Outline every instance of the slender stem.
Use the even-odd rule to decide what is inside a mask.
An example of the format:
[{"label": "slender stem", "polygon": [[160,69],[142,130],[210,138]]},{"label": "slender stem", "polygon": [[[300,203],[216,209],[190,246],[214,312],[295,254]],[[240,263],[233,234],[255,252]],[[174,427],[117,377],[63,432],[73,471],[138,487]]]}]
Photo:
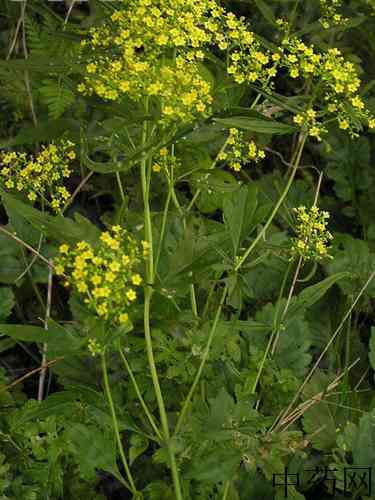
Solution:
[{"label": "slender stem", "polygon": [[[171,444],[168,420],[154,357],[150,325],[150,314],[151,298],[153,293],[154,271],[153,248],[152,227],[149,200],[149,177],[152,164],[145,159],[141,160],[141,179],[144,209],[145,238],[149,245],[146,266],[146,274],[147,282],[144,293],[144,331],[148,362],[159,411],[163,435],[168,451],[169,458],[176,500],[182,500],[182,495],[176,459]],[[142,145],[146,144],[148,132],[147,122],[145,121],[143,125],[142,140]],[[148,102],[146,99],[146,114],[148,109]],[[147,166],[148,164],[149,172],[147,172]]]},{"label": "slender stem", "polygon": [[122,183],[121,177],[119,172],[116,172],[116,177],[119,188],[121,199],[123,204],[126,200],[126,199]]},{"label": "slender stem", "polygon": [[261,362],[258,370],[257,375],[252,388],[252,393],[255,393],[258,384],[265,365],[266,360],[268,356],[272,343],[276,334],[278,333],[280,325],[279,316],[279,307],[286,283],[289,274],[290,268],[292,263],[290,262],[286,270],[283,281],[280,291],[277,303],[277,307],[272,332],[268,342]]},{"label": "slender stem", "polygon": [[196,388],[200,380],[203,370],[208,358],[211,345],[213,340],[217,325],[228,289],[228,284],[226,283],[224,287],[220,302],[210,331],[205,349],[202,358],[201,362],[192,385],[188,394],[185,400],[175,428],[174,435],[178,433],[181,428],[192,398]]},{"label": "slender stem", "polygon": [[302,154],[303,148],[307,137],[303,134],[300,138],[299,145],[297,149],[296,158],[295,163],[294,161],[292,172],[286,185],[283,192],[280,197],[272,211],[271,214],[262,229],[249,247],[244,254],[239,260],[234,270],[236,272],[238,271],[260,240],[264,237],[267,230],[278,211],[285,199],[293,182],[295,175],[297,171]]},{"label": "slender stem", "polygon": [[118,351],[123,361],[130,378],[134,387],[136,393],[141,405],[157,437],[161,440],[162,436],[149,409],[143,398],[136,380],[130,365],[127,359],[120,346],[119,345]]},{"label": "slender stem", "polygon": [[227,481],[225,484],[225,486],[223,494],[222,500],[227,500],[228,495],[230,486],[230,481]]},{"label": "slender stem", "polygon": [[102,364],[102,370],[105,390],[109,405],[112,417],[113,425],[118,446],[121,458],[129,483],[127,486],[132,493],[136,496],[137,495],[137,491],[130,469],[126,458],[121,439],[118,422],[113,401],[110,388],[106,363],[105,357],[105,353],[101,354]]},{"label": "slender stem", "polygon": [[[189,285],[190,291],[190,296],[191,306],[194,317],[198,318],[199,317],[198,313],[196,297],[195,292],[194,283],[192,283]],[[189,275],[192,276],[192,272],[190,272]]]},{"label": "slender stem", "polygon": [[[171,195],[172,199],[174,203],[182,218],[184,230],[186,230],[186,220],[184,212],[179,202],[174,189],[174,170],[172,164],[171,169],[170,183]],[[197,319],[198,313],[196,297],[194,283],[189,284],[191,306],[193,314]],[[189,272],[189,278],[193,276],[193,272]]]},{"label": "slender stem", "polygon": [[[287,301],[280,319],[281,322],[284,318],[286,314],[290,304],[292,297],[296,284],[298,276],[300,272],[301,266],[303,261],[303,257],[301,255],[300,257],[297,264],[297,265],[293,278],[291,286],[288,295]],[[277,334],[274,341],[271,352],[272,355],[274,355],[278,341],[280,333],[280,329],[278,329]]]},{"label": "slender stem", "polygon": [[[46,366],[47,360],[47,350],[48,346],[47,343],[43,343],[43,348],[41,368],[39,379],[38,396],[38,401],[42,401],[44,393],[44,386],[47,368]],[[48,321],[50,317],[52,297],[52,287],[53,269],[50,265],[49,270],[48,278],[47,299],[44,325],[44,330],[48,331]]]},{"label": "slender stem", "polygon": [[157,271],[159,262],[162,248],[163,244],[168,214],[170,202],[171,200],[171,188],[169,185],[168,193],[163,213],[159,239],[157,252],[156,255],[154,267],[155,269],[155,274]]}]

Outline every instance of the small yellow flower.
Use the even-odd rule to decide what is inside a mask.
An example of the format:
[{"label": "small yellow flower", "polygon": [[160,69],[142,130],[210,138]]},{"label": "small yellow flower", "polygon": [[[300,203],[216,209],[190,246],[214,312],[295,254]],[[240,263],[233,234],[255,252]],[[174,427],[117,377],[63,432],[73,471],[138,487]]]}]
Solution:
[{"label": "small yellow flower", "polygon": [[140,275],[138,274],[136,274],[131,277],[132,284],[133,283],[135,285],[140,285],[142,281],[142,279]]},{"label": "small yellow flower", "polygon": [[129,318],[128,314],[126,313],[122,313],[120,314],[118,319],[120,324],[122,324],[128,322]]},{"label": "small yellow flower", "polygon": [[56,275],[62,275],[64,274],[64,270],[65,270],[64,266],[60,264],[61,265],[56,265],[54,268]]},{"label": "small yellow flower", "polygon": [[134,301],[136,298],[136,294],[134,290],[130,289],[126,292],[126,296],[130,301]]}]

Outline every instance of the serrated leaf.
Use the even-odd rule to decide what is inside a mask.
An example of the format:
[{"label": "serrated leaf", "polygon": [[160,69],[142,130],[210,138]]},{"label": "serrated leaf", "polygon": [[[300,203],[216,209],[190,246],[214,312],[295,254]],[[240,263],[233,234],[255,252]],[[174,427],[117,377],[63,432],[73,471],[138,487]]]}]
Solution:
[{"label": "serrated leaf", "polygon": [[76,423],[71,426],[67,431],[68,438],[80,459],[79,464],[81,472],[84,476],[91,478],[95,478],[97,469],[101,469],[114,474],[116,476],[120,475],[116,462],[116,447],[113,432],[101,429],[97,426],[88,426]]}]

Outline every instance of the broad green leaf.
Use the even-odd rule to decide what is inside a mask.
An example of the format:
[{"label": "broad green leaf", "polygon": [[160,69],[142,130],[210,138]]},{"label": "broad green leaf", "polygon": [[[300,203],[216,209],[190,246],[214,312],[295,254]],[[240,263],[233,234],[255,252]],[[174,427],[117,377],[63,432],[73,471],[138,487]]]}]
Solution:
[{"label": "broad green leaf", "polygon": [[292,126],[269,119],[262,119],[252,118],[240,116],[233,116],[235,117],[223,118],[215,118],[215,122],[219,123],[228,128],[233,127],[240,129],[248,130],[253,132],[267,134],[278,135],[291,134],[295,132],[296,128]]},{"label": "broad green leaf", "polygon": [[16,341],[10,338],[3,338],[5,339],[0,339],[0,353],[4,352],[13,347],[16,345]]},{"label": "broad green leaf", "polygon": [[60,139],[63,134],[67,132],[70,138],[79,141],[79,126],[78,122],[72,119],[62,118],[57,120],[48,120],[40,121],[38,125],[34,127],[23,128],[16,136],[0,143],[1,148],[20,145],[33,144],[37,142],[48,141]]},{"label": "broad green leaf", "polygon": [[223,203],[224,221],[233,243],[233,256],[237,255],[242,238],[247,236],[246,233],[250,227],[252,222],[252,218],[257,205],[257,189],[255,185],[248,186],[242,186],[234,195],[226,197]]},{"label": "broad green leaf", "polygon": [[274,14],[272,10],[266,2],[262,0],[255,0],[255,3],[265,19],[271,24],[275,24],[275,18]]},{"label": "broad green leaf", "polygon": [[[307,437],[311,442],[314,448],[319,450],[328,451],[334,446],[336,439],[336,429],[338,426],[335,417],[335,406],[325,402],[323,397],[322,402],[318,402],[309,408],[303,415],[303,428],[308,435]],[[304,400],[308,400],[320,393],[326,390],[330,381],[325,373],[319,370],[312,376],[310,381],[306,386],[303,392]],[[338,403],[337,397],[328,396],[327,400],[333,403]]]},{"label": "broad green leaf", "polygon": [[15,304],[15,299],[14,294],[11,288],[7,287],[1,287],[0,290],[0,320],[6,320],[11,313],[11,312]]},{"label": "broad green leaf", "polygon": [[130,464],[132,464],[136,459],[138,457],[144,453],[147,449],[149,445],[149,440],[145,437],[141,435],[137,434],[132,434],[130,438],[129,459]]},{"label": "broad green leaf", "polygon": [[0,334],[8,336],[16,340],[27,342],[32,342],[43,343],[47,341],[52,334],[51,332],[47,333],[43,328],[35,326],[27,325],[18,325],[4,324],[0,324]]},{"label": "broad green leaf", "polygon": [[352,452],[355,466],[360,467],[374,467],[375,463],[375,411],[364,414],[359,422],[358,431],[353,442],[353,447]]},{"label": "broad green leaf", "polygon": [[88,426],[76,423],[71,426],[67,431],[68,437],[71,444],[76,453],[80,458],[79,465],[82,475],[91,479],[96,476],[97,469],[101,469],[117,476],[120,474],[116,463],[116,446],[112,429],[107,431],[96,426]]},{"label": "broad green leaf", "polygon": [[191,469],[187,474],[187,476],[198,481],[205,481],[220,482],[232,479],[240,463],[241,457],[241,450],[237,450],[228,448],[225,453],[221,453],[219,458],[217,451],[213,451],[205,456],[200,458],[194,462]]},{"label": "broad green leaf", "polygon": [[315,303],[326,294],[326,293],[335,283],[344,278],[350,276],[350,272],[339,272],[327,278],[316,284],[311,286],[304,289],[291,304],[288,311],[288,316],[290,317],[302,312],[309,307]]},{"label": "broad green leaf", "polygon": [[13,324],[0,324],[0,334],[8,336],[15,340],[27,342],[46,343],[48,344],[48,351],[51,357],[66,355],[73,352],[78,351],[81,347],[85,340],[72,333],[68,328],[64,328],[50,320],[48,326],[48,330],[38,326]]},{"label": "broad green leaf", "polygon": [[[343,271],[350,271],[347,278],[339,281],[338,285],[346,296],[350,297],[355,297],[368,279],[375,268],[375,253],[370,251],[369,244],[365,241],[357,239],[346,233],[335,236],[334,245],[331,251],[333,258],[326,266],[328,273],[333,274]],[[367,299],[375,296],[375,280],[374,278],[365,291],[363,297]]]},{"label": "broad green leaf", "polygon": [[96,245],[98,241],[100,233],[99,229],[79,213],[75,213],[75,220],[60,215],[54,216],[42,212],[19,200],[15,197],[3,191],[0,191],[3,202],[7,212],[10,216],[16,214],[29,222],[32,226],[45,235],[57,241],[74,244],[81,240],[85,240],[94,245]]}]

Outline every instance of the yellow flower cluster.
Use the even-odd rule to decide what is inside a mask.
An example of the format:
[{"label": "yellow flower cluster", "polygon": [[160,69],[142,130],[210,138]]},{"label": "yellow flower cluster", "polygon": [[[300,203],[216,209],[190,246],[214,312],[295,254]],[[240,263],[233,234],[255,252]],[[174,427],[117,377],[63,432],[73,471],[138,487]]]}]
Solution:
[{"label": "yellow flower cluster", "polygon": [[74,144],[71,141],[67,140],[56,144],[51,144],[47,146],[42,146],[41,152],[34,157],[25,153],[5,152],[0,152],[0,181],[3,186],[10,191],[21,192],[25,193],[31,202],[39,201],[50,205],[56,212],[60,211],[70,197],[70,194],[63,184],[65,179],[69,177],[72,171],[69,167],[69,163],[76,158],[76,154],[73,148]]},{"label": "yellow flower cluster", "polygon": [[[136,101],[146,97],[158,97],[161,109],[162,121],[167,122],[175,120],[187,121],[197,114],[207,115],[212,99],[210,93],[211,87],[204,76],[200,62],[204,57],[204,49],[213,39],[207,24],[211,15],[219,15],[220,11],[214,1],[180,0],[128,0],[123,2],[124,9],[113,12],[109,25],[90,29],[89,39],[82,42],[83,51],[88,47],[88,54],[91,60],[86,67],[87,75],[84,82],[79,85],[79,90],[84,93],[95,93],[105,99],[118,100],[124,93]],[[210,5],[214,7],[214,11],[210,10]]]},{"label": "yellow flower cluster", "polygon": [[100,342],[98,340],[93,338],[89,338],[88,341],[88,349],[93,357],[94,357],[99,354],[102,354],[104,349]]},{"label": "yellow flower cluster", "polygon": [[325,29],[331,28],[329,27],[334,26],[345,24],[348,20],[348,18],[345,18],[342,14],[337,11],[342,5],[342,0],[320,0],[320,7],[322,15],[320,19],[320,22]]},{"label": "yellow flower cluster", "polygon": [[265,153],[262,149],[258,148],[254,141],[252,140],[248,142],[244,140],[244,133],[236,128],[230,128],[229,133],[224,150],[219,153],[218,160],[225,160],[229,167],[235,171],[240,171],[243,165],[251,161],[257,162],[265,157]]},{"label": "yellow flower cluster", "polygon": [[164,147],[159,150],[159,153],[153,156],[153,163],[152,168],[153,172],[158,173],[162,170],[164,170],[168,177],[169,174],[169,169],[178,166],[180,163],[178,159],[174,155],[170,154],[167,148]]},{"label": "yellow flower cluster", "polygon": [[[285,38],[282,43],[282,47],[280,51],[280,66],[287,68],[290,77],[294,79],[299,78],[314,82],[315,88],[320,90],[317,96],[323,102],[324,108],[320,116],[334,117],[337,121],[340,128],[349,132],[352,137],[356,137],[362,121],[366,122],[370,128],[375,128],[375,119],[365,107],[364,103],[358,93],[361,82],[359,78],[354,64],[345,60],[338,48],[332,48],[323,53],[316,52],[313,45],[308,46],[297,38]],[[319,134],[317,129],[313,128],[313,135],[318,138],[325,127],[322,127]],[[305,125],[305,119],[298,118]],[[312,126],[319,127],[316,121]]]},{"label": "yellow flower cluster", "polygon": [[94,93],[105,99],[118,100],[124,93],[136,101],[146,97],[158,98],[161,109],[162,123],[176,120],[189,121],[196,115],[208,116],[212,100],[210,84],[205,76],[207,72],[201,64],[207,52],[215,45],[221,51],[233,50],[229,60],[228,71],[238,83],[259,81],[264,83],[274,74],[273,63],[266,52],[262,51],[254,35],[246,26],[243,18],[238,18],[232,13],[228,13],[214,0],[123,0],[124,8],[113,13],[109,23],[90,30],[88,39],[81,42],[82,54],[88,62],[84,82],[79,84],[78,90],[89,95]]},{"label": "yellow flower cluster", "polygon": [[302,127],[302,129],[306,131],[307,135],[314,137],[319,141],[321,141],[321,135],[327,132],[327,130],[321,123],[317,121],[317,115],[316,111],[312,108],[308,108],[305,112],[297,114],[293,118],[294,123],[295,123]]},{"label": "yellow flower cluster", "polygon": [[65,286],[72,286],[74,290],[81,294],[88,307],[100,317],[115,324],[127,323],[129,319],[128,313],[129,307],[137,298],[136,290],[142,283],[142,278],[136,270],[139,266],[142,255],[146,258],[148,251],[148,242],[142,241],[143,250],[134,238],[124,229],[119,226],[112,226],[111,231],[106,231],[101,234],[98,247],[94,249],[88,242],[81,241],[73,249],[66,244],[61,245],[59,249],[59,255],[54,262],[56,275],[66,277]]},{"label": "yellow flower cluster", "polygon": [[300,256],[307,260],[319,260],[325,257],[331,257],[328,254],[327,243],[333,238],[331,234],[327,229],[327,219],[330,217],[328,212],[319,210],[315,205],[308,210],[304,205],[293,209],[295,210],[298,224],[296,228],[297,237],[292,239],[291,254],[291,259],[296,256]]}]

